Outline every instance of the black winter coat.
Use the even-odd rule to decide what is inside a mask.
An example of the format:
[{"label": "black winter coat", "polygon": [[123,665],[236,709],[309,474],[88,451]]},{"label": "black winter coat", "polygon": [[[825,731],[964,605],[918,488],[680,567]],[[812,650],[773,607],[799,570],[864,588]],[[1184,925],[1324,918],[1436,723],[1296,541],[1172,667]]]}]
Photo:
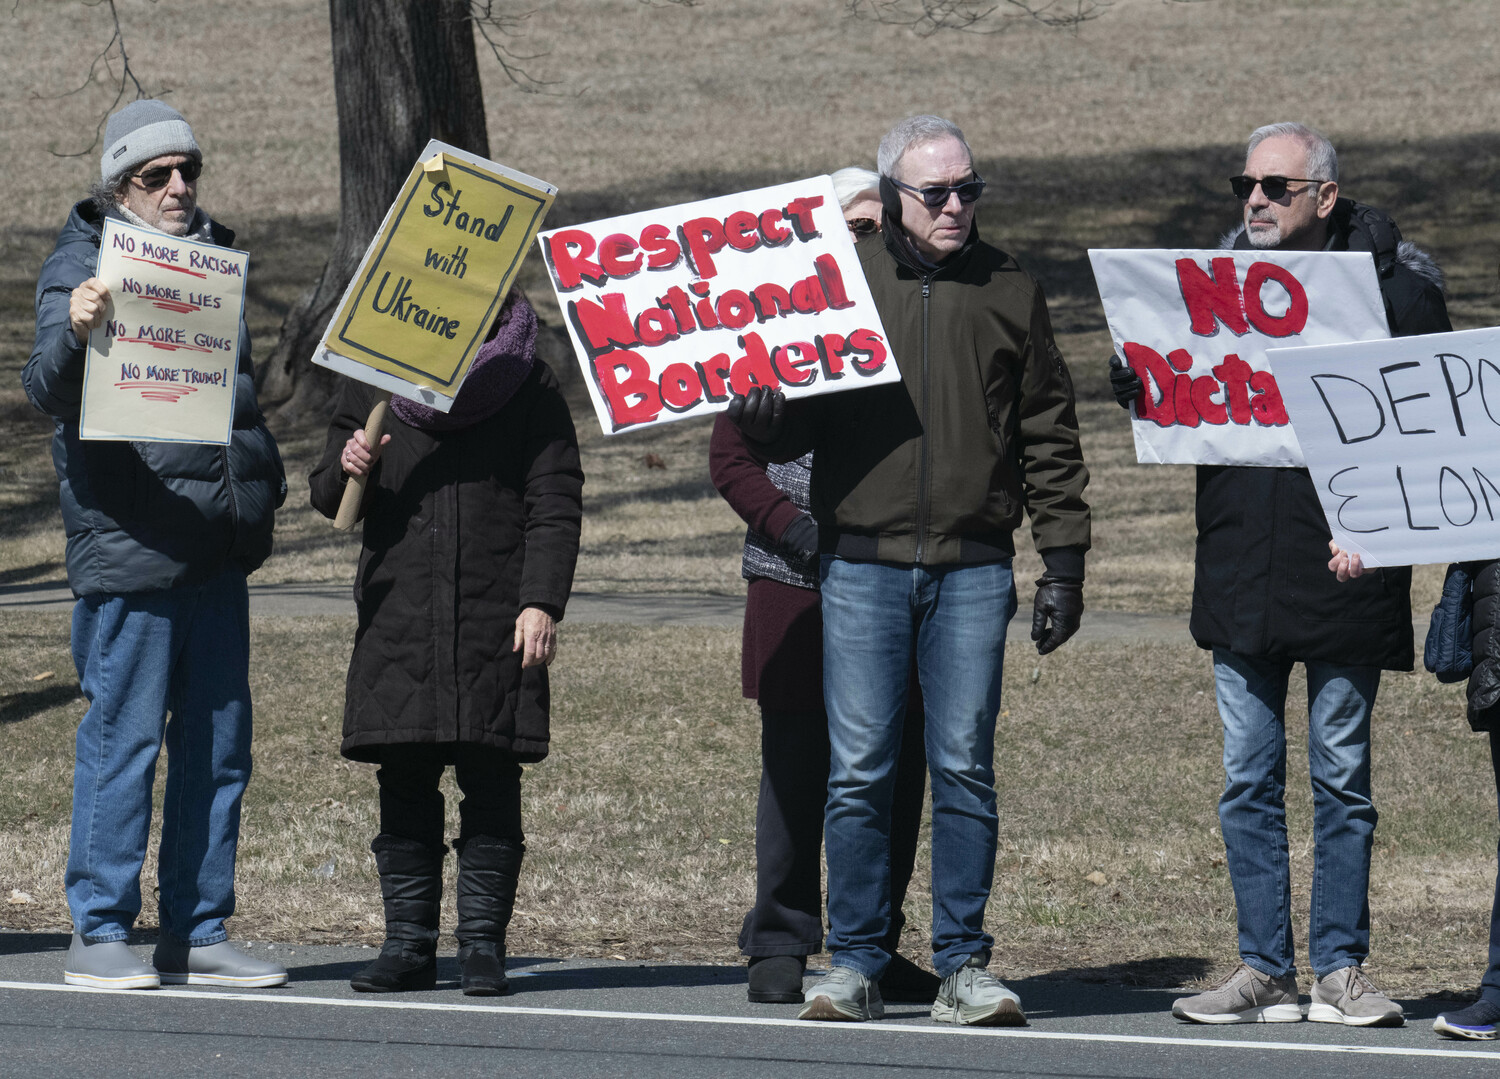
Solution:
[{"label": "black winter coat", "polygon": [[[1222,647],[1243,655],[1411,670],[1414,661],[1409,567],[1378,569],[1341,585],[1327,568],[1329,532],[1312,480],[1305,469],[1199,465],[1197,477],[1195,577],[1190,632],[1201,648]],[[1397,337],[1451,331],[1443,298],[1440,271],[1423,252],[1401,239],[1392,221],[1380,211],[1341,199],[1334,210],[1329,251],[1368,250],[1376,260],[1391,333]],[[1249,246],[1241,232],[1232,246]]]},{"label": "black winter coat", "polygon": [[1472,654],[1475,665],[1467,684],[1467,718],[1474,731],[1488,731],[1500,729],[1500,560],[1470,564],[1474,574],[1473,589]]},{"label": "black winter coat", "polygon": [[[510,751],[522,762],[538,761],[548,754],[550,702],[546,667],[521,668],[521,653],[512,651],[514,627],[520,608],[534,605],[561,619],[571,587],[580,535],[582,474],[573,422],[554,373],[538,360],[512,399],[495,414],[459,431],[426,433],[390,416],[386,431],[392,435],[372,473],[363,504],[364,540],[354,590],[359,622],[347,680],[342,754],[354,760],[379,761],[381,747],[409,743],[444,744],[459,753],[464,742]],[[336,514],[345,482],[339,455],[354,430],[363,427],[379,391],[347,380],[339,394],[323,457],[309,478],[313,506],[330,518]]]}]

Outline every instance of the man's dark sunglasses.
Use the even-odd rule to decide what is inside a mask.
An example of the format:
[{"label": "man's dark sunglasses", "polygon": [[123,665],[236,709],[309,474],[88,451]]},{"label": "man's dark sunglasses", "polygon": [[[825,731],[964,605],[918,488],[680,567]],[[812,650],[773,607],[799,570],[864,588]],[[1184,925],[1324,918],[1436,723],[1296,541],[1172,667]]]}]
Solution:
[{"label": "man's dark sunglasses", "polygon": [[199,178],[202,168],[201,162],[195,159],[189,159],[180,164],[171,166],[158,166],[133,175],[148,192],[158,190],[169,184],[174,171],[180,173],[184,183],[193,183]]},{"label": "man's dark sunglasses", "polygon": [[1286,195],[1290,183],[1306,183],[1319,184],[1327,181],[1304,178],[1286,177],[1273,175],[1259,178],[1240,175],[1229,178],[1235,196],[1242,200],[1249,200],[1256,185],[1260,186],[1267,199],[1273,201],[1278,200]]},{"label": "man's dark sunglasses", "polygon": [[848,228],[854,235],[863,236],[874,234],[879,228],[878,222],[870,218],[856,218],[845,221]]},{"label": "man's dark sunglasses", "polygon": [[985,181],[976,174],[972,180],[956,185],[938,185],[918,188],[891,178],[897,187],[917,195],[928,208],[940,208],[945,205],[952,194],[956,194],[962,204],[971,204],[979,198],[986,185]]}]

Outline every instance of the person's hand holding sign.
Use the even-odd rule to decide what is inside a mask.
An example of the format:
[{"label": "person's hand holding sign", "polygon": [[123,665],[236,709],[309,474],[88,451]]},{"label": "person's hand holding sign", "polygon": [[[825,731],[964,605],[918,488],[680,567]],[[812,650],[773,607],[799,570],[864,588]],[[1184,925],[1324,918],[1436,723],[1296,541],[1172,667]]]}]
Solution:
[{"label": "person's hand holding sign", "polygon": [[547,666],[555,659],[557,646],[556,623],[550,615],[536,607],[527,607],[522,609],[516,623],[513,652],[523,650],[522,669],[540,665]]},{"label": "person's hand holding sign", "polygon": [[387,434],[380,436],[379,444],[372,446],[364,430],[359,428],[347,442],[341,456],[341,467],[348,476],[365,476],[371,471],[380,454],[380,450],[390,441],[391,436]]},{"label": "person's hand holding sign", "polygon": [[1361,576],[1364,571],[1360,554],[1346,551],[1340,548],[1334,540],[1329,540],[1329,548],[1332,556],[1328,564],[1328,569],[1335,574],[1338,581],[1342,583]]},{"label": "person's hand holding sign", "polygon": [[69,306],[69,316],[72,329],[79,343],[84,345],[91,331],[104,323],[111,294],[103,281],[96,277],[89,277],[71,292]]}]

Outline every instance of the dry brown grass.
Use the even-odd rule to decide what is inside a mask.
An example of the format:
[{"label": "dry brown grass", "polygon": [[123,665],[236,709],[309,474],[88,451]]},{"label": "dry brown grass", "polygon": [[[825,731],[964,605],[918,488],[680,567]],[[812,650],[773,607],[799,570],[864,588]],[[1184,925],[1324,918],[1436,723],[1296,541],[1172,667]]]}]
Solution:
[{"label": "dry brown grass", "polygon": [[[1185,612],[1191,587],[1192,470],[1135,466],[1124,417],[1104,395],[1107,337],[1084,253],[1089,246],[1204,246],[1233,221],[1226,185],[1249,129],[1268,120],[1298,117],[1322,126],[1340,145],[1346,192],[1389,209],[1448,269],[1450,310],[1459,329],[1500,322],[1493,263],[1500,244],[1500,84],[1493,78],[1496,24],[1489,0],[1217,0],[1188,4],[1125,0],[1075,36],[1028,29],[1000,37],[910,35],[843,17],[839,2],[720,0],[695,8],[546,0],[529,23],[537,76],[559,80],[552,95],[520,96],[483,59],[493,156],[561,185],[552,225],[731,191],[871,160],[877,136],[898,116],[931,109],[963,125],[993,186],[980,212],[984,234],[1019,255],[1042,279],[1077,383],[1096,523],[1088,601],[1094,609]],[[1014,647],[999,749],[1004,828],[992,917],[1005,968],[1170,983],[1201,976],[1232,957],[1232,906],[1212,809],[1220,780],[1210,677],[1204,657],[1188,644],[1140,649],[1097,644],[1040,663]],[[735,696],[736,632],[569,626],[557,685],[556,752],[526,778],[530,852],[515,941],[519,950],[728,959],[749,888],[756,735],[752,709]],[[119,0],[136,66],[190,116],[208,154],[204,204],[236,227],[253,257],[248,313],[258,358],[267,355],[286,307],[315,277],[332,236],[338,187],[325,6],[301,0]],[[45,422],[28,408],[17,382],[31,342],[31,290],[56,228],[95,170],[98,155],[58,160],[46,152],[81,149],[108,97],[96,88],[59,100],[106,34],[104,9],[63,0],[26,0],[0,13],[0,175],[9,181],[0,230],[0,585],[62,579],[62,542]],[[243,845],[241,935],[374,940],[370,772],[335,755],[349,624],[255,621],[259,736]],[[1377,797],[1383,813],[1372,895],[1381,976],[1404,989],[1470,986],[1482,955],[1494,813],[1482,744],[1461,730],[1458,695],[1420,675],[1387,677],[1377,721]],[[584,443],[587,513],[578,587],[594,591],[737,591],[740,525],[706,482],[707,424],[693,421],[611,440],[600,435],[570,363],[562,363]],[[9,763],[0,795],[0,900],[19,887],[37,901],[3,909],[6,924],[60,926],[72,729],[80,712],[62,618],[0,614],[0,748]],[[293,486],[262,581],[348,581],[355,547],[306,507],[302,478],[322,445],[322,431],[276,424]],[[1292,783],[1298,898],[1306,896],[1308,808],[1304,782]],[[670,681],[654,679],[642,658],[670,644],[692,661]],[[521,280],[554,331],[560,323],[535,259]],[[1437,569],[1418,572],[1419,610],[1436,594]],[[1019,581],[1040,568],[1020,536]],[[928,914],[914,894],[912,955]]]},{"label": "dry brown grass", "polygon": [[[1009,679],[996,745],[1002,835],[989,924],[1004,971],[1176,985],[1223,969],[1234,957],[1233,904],[1214,807],[1220,786],[1218,726],[1206,656],[1187,643],[1141,649],[1122,644],[1075,646],[1043,661],[1021,641],[1008,649]],[[758,729],[754,708],[735,693],[739,635],[733,630],[567,627],[555,681],[554,752],[523,780],[529,848],[513,935],[515,952],[734,961],[739,920],[751,900]],[[253,647],[257,717],[256,772],[246,801],[234,934],[251,939],[376,942],[382,929],[369,843],[376,826],[373,769],[337,757],[341,671],[349,650],[352,619],[255,619]],[[1471,986],[1484,954],[1493,863],[1493,798],[1484,741],[1463,730],[1459,692],[1420,675],[1388,675],[1376,717],[1376,794],[1382,812],[1371,891],[1376,968],[1384,985],[1408,994]],[[9,781],[0,790],[0,897],[22,889],[34,902],[3,907],[5,925],[58,928],[68,921],[60,882],[68,829],[72,729],[82,711],[67,655],[65,617],[0,615],[0,642],[16,664],[0,678],[0,710]],[[1298,940],[1304,941],[1310,866],[1310,800],[1305,781],[1292,780],[1289,798]],[[924,851],[908,905],[907,954],[923,957],[931,911]],[[1288,732],[1294,761],[1304,752],[1305,710],[1294,706]],[[449,780],[450,834],[456,834],[455,792]],[[674,656],[671,675],[651,659]],[[1431,792],[1434,775],[1444,776],[1441,798]],[[141,924],[156,924],[150,898]]]}]

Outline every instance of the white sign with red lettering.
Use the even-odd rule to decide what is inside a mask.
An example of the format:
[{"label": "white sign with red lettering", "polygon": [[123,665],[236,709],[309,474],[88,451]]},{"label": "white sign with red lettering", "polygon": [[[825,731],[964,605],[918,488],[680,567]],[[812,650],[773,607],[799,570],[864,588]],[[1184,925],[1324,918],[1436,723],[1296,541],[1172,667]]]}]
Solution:
[{"label": "white sign with red lettering", "polygon": [[1389,338],[1374,262],[1368,253],[1098,249],[1088,251],[1116,352],[1140,375],[1146,391],[1132,409],[1135,445],[1140,463],[1186,463],[1300,467],[1304,460],[1267,357],[1267,349]]},{"label": "white sign with red lettering", "polygon": [[603,430],[610,434],[722,410],[731,397],[758,385],[782,389],[791,398],[897,381],[900,377],[829,178],[822,177],[549,231],[538,240]]},{"label": "white sign with red lettering", "polygon": [[1500,329],[1490,328],[1354,344],[1272,351],[1281,386],[1335,541],[1373,567],[1500,558]]}]

